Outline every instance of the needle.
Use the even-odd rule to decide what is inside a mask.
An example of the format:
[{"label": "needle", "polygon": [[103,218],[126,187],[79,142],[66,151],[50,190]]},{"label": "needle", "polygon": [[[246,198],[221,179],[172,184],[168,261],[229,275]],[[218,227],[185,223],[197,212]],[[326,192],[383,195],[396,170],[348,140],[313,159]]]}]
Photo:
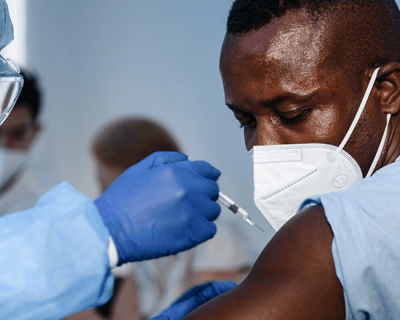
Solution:
[{"label": "needle", "polygon": [[248,213],[242,208],[239,206],[232,200],[227,196],[220,192],[219,193],[219,197],[217,201],[221,204],[223,205],[235,214],[248,223],[253,226],[255,226],[263,232],[265,231],[257,225],[254,221],[254,220],[250,218]]}]

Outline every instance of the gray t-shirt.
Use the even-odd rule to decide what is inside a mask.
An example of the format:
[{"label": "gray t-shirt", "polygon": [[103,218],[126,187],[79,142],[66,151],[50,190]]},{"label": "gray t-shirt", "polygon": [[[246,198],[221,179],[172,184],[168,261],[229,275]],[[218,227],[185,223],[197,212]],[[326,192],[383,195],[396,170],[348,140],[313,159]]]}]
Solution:
[{"label": "gray t-shirt", "polygon": [[347,190],[308,198],[304,201],[299,210],[315,204],[322,204],[326,216],[334,235],[332,250],[337,276],[343,286],[346,306],[346,320],[361,319],[379,320],[386,319],[398,319],[400,315],[400,162],[396,162],[378,170],[372,177],[361,180]]}]

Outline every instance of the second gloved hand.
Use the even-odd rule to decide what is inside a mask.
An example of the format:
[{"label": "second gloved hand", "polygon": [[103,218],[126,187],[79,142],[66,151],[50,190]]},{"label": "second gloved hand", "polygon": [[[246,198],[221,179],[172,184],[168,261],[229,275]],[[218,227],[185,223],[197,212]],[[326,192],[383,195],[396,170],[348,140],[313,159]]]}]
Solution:
[{"label": "second gloved hand", "polygon": [[237,286],[234,282],[230,281],[214,281],[216,282],[211,282],[191,288],[169,307],[163,311],[157,316],[149,320],[180,320],[188,314],[205,303],[218,296],[224,293],[229,291]]},{"label": "second gloved hand", "polygon": [[220,172],[204,161],[188,161],[187,156],[177,152],[156,152],[128,169],[94,202],[115,243],[119,258],[118,265],[131,261],[138,261],[156,258],[173,254],[189,249],[214,236],[217,228],[212,221],[216,219],[220,212],[220,207],[216,202],[219,190],[217,182]]}]

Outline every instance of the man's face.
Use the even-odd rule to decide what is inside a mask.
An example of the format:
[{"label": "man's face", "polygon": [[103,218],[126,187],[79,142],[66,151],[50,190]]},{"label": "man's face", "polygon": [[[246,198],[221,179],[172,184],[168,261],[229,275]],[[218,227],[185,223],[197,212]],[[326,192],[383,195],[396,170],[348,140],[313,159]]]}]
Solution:
[{"label": "man's face", "polygon": [[4,123],[0,127],[0,146],[11,149],[28,150],[31,146],[35,138],[40,130],[40,126],[37,122],[33,120],[33,116],[31,108],[27,104],[21,103],[16,105]]},{"label": "man's face", "polygon": [[[267,26],[255,32],[239,35],[227,34],[222,49],[220,63],[220,69],[224,87],[226,103],[244,129],[245,142],[248,151],[255,145],[265,145],[311,143],[324,143],[338,146],[346,134],[357,111],[368,82],[367,77],[349,80],[341,70],[346,70],[346,66],[341,65],[340,58],[329,56],[329,46],[330,32],[327,27],[315,28],[308,23],[307,16],[299,11],[295,11],[275,20]],[[358,162],[364,174],[368,170],[380,141],[382,133],[372,134],[370,128],[374,131],[382,126],[381,115],[376,101],[371,97],[365,111],[345,148]]]}]

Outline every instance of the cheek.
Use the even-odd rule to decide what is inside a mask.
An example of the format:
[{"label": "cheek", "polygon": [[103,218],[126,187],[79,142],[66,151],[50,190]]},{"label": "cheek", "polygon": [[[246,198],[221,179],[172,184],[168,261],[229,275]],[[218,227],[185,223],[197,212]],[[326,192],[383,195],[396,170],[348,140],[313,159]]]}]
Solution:
[{"label": "cheek", "polygon": [[310,119],[307,123],[304,131],[307,132],[306,137],[310,139],[310,142],[322,143],[334,145],[339,146],[341,142],[348,130],[350,126],[351,122],[340,114],[337,109],[333,108],[327,108],[324,110],[316,110]]},{"label": "cheek", "polygon": [[22,144],[21,145],[20,149],[27,150],[29,150],[33,144],[34,138],[34,136],[31,137],[26,141]]},{"label": "cheek", "polygon": [[273,120],[271,121],[267,121],[257,120],[257,124],[254,128],[246,129],[244,132],[245,141],[247,150],[251,150],[255,146],[270,145],[274,145],[292,143],[290,140],[284,139],[285,135],[282,128],[277,127]]},{"label": "cheek", "polygon": [[365,109],[353,133],[344,149],[355,159],[360,166],[365,177],[374,158],[382,138],[386,124],[386,115],[385,115],[378,111],[372,110]]}]

